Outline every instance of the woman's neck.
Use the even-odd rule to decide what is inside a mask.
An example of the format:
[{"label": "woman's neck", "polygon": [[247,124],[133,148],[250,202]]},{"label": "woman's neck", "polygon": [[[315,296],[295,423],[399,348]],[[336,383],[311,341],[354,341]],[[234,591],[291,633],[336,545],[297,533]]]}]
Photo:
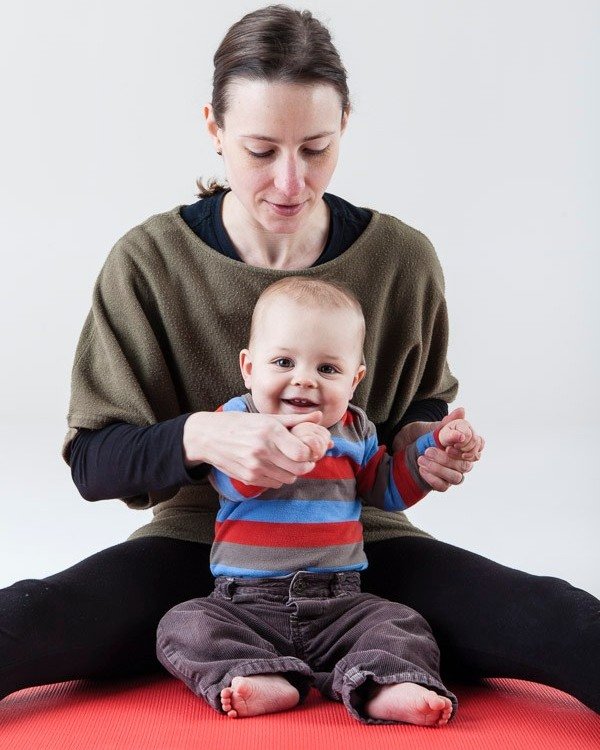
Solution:
[{"label": "woman's neck", "polygon": [[268,232],[250,218],[232,193],[228,193],[223,200],[222,215],[223,224],[241,260],[250,265],[254,266],[284,270],[296,270],[310,267],[321,254],[325,246],[329,231],[330,213],[327,205],[323,199],[306,221],[305,225],[298,231],[292,234],[276,234]]}]

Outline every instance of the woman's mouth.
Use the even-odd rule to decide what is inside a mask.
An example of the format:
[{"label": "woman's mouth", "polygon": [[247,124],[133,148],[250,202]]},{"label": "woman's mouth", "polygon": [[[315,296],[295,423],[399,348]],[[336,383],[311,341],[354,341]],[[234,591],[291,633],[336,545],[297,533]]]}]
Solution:
[{"label": "woman's mouth", "polygon": [[266,201],[269,206],[279,215],[284,216],[294,216],[300,213],[305,205],[306,201],[300,203],[292,204],[280,204]]}]

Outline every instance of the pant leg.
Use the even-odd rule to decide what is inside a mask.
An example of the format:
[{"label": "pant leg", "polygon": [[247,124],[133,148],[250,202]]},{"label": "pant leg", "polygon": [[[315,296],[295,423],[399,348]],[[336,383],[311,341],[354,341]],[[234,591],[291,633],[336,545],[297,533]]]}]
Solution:
[{"label": "pant leg", "polygon": [[401,604],[366,594],[333,599],[325,603],[323,622],[310,641],[311,664],[317,669],[316,685],[325,696],[343,702],[350,713],[359,720],[370,723],[394,723],[371,719],[365,714],[364,705],[376,685],[387,685],[409,682],[424,686],[453,701],[453,716],[457,706],[456,697],[443,685],[439,672],[439,651],[431,630],[426,621],[415,611]]},{"label": "pant leg", "polygon": [[405,603],[422,614],[431,626],[441,651],[442,672],[465,677],[510,677],[540,682],[570,693],[594,710],[600,713],[600,603],[595,597],[557,578],[531,575],[496,563],[481,556],[435,540],[404,537],[365,545],[370,567],[363,573],[363,589],[384,597]]},{"label": "pant leg", "polygon": [[97,553],[66,570],[41,580],[24,580],[0,591],[0,697],[25,687],[74,679],[108,677],[137,674],[161,669],[155,654],[156,627],[162,615],[177,602],[210,593],[214,583],[209,570],[210,546],[166,538],[148,537],[128,541]]},{"label": "pant leg", "polygon": [[156,649],[158,658],[168,671],[183,682],[197,695],[202,697],[217,711],[222,712],[220,697],[222,689],[230,686],[234,677],[262,674],[280,674],[297,687],[302,698],[306,695],[313,675],[309,667],[293,654],[293,646],[287,636],[289,616],[283,605],[270,604],[268,617],[259,617],[260,606],[253,609],[249,601],[245,604],[225,599],[216,594],[206,598],[196,599],[179,604],[166,613],[159,623]]}]

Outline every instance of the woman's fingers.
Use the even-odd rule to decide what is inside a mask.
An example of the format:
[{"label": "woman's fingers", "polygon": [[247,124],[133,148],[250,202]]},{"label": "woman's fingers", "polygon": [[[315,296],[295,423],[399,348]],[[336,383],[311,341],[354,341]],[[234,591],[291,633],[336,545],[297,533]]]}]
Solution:
[{"label": "woman's fingers", "polygon": [[425,468],[420,466],[419,468],[420,474],[424,481],[428,483],[433,489],[439,492],[445,492],[451,485],[450,483],[446,482],[438,477],[437,475],[430,472]]},{"label": "woman's fingers", "polygon": [[[239,462],[231,465],[229,469],[222,468],[221,470],[228,474],[231,478],[244,482],[246,484],[270,488],[279,488],[285,484],[293,484],[300,475],[290,472],[284,470],[274,464],[262,464],[250,467]],[[314,462],[306,462],[306,472],[310,471],[314,466]]]},{"label": "woman's fingers", "polygon": [[296,425],[309,422],[319,424],[323,415],[319,410],[305,414],[269,415],[286,427],[290,428]]},{"label": "woman's fingers", "polygon": [[456,407],[445,417],[438,424],[443,427],[453,421],[457,420],[461,420],[465,418],[465,409],[462,407]]},{"label": "woman's fingers", "polygon": [[461,458],[452,458],[449,453],[438,448],[428,448],[424,455],[418,458],[419,471],[422,477],[435,489],[439,491],[446,491],[450,486],[460,484],[463,480],[464,474],[472,470],[472,462]]},{"label": "woman's fingers", "polygon": [[460,453],[458,458],[454,458],[448,454],[448,452],[439,448],[428,448],[425,452],[424,456],[420,457],[443,469],[446,469],[458,473],[463,474],[472,470],[472,462],[468,460]]},{"label": "woman's fingers", "polygon": [[435,489],[439,491],[445,491],[450,486],[460,484],[463,480],[463,473],[440,465],[421,457],[419,460],[419,468],[421,476]]}]

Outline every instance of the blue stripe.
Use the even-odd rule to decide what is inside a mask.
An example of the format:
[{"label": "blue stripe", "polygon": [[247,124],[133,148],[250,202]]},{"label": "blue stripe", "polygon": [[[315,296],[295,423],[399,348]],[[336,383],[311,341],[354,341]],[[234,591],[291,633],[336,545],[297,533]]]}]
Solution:
[{"label": "blue stripe", "polygon": [[266,522],[289,523],[324,523],[359,520],[361,511],[361,502],[356,499],[346,501],[334,500],[260,500],[256,501],[250,499],[240,503],[222,500],[220,509],[217,514],[216,521],[233,520],[246,520]]},{"label": "blue stripe", "polygon": [[435,440],[433,436],[433,432],[429,432],[417,438],[416,444],[417,452],[419,456],[424,454],[427,448],[432,447],[436,447]]},{"label": "blue stripe", "polygon": [[390,478],[387,485],[384,497],[384,510],[389,511],[397,511],[406,509],[407,507],[396,486],[395,482]]},{"label": "blue stripe", "polygon": [[365,451],[365,445],[364,441],[354,442],[336,436],[332,438],[334,445],[332,448],[327,451],[327,455],[335,457],[342,456],[349,458],[359,465],[361,465]]},{"label": "blue stripe", "polygon": [[375,434],[368,437],[366,441],[364,447],[364,455],[362,461],[361,468],[364,468],[371,459],[377,452],[379,449],[379,445],[377,440],[377,436]]},{"label": "blue stripe", "polygon": [[230,501],[234,501],[237,503],[246,503],[252,497],[258,497],[264,490],[262,489],[258,491],[252,496],[248,497],[238,492],[234,487],[229,477],[218,469],[214,468],[210,471],[210,475],[213,484],[219,493],[221,495]]},{"label": "blue stripe", "polygon": [[235,397],[226,402],[223,406],[223,411],[227,412],[231,411],[240,412],[247,412],[247,407],[245,402],[242,397]]},{"label": "blue stripe", "polygon": [[[228,566],[221,564],[211,566],[211,571],[214,576],[247,577],[284,577],[297,571],[294,570],[258,570],[246,568],[237,568]],[[351,565],[335,567],[307,567],[302,569],[309,572],[322,573],[329,573],[360,570],[366,569],[368,563],[362,562]]]}]

